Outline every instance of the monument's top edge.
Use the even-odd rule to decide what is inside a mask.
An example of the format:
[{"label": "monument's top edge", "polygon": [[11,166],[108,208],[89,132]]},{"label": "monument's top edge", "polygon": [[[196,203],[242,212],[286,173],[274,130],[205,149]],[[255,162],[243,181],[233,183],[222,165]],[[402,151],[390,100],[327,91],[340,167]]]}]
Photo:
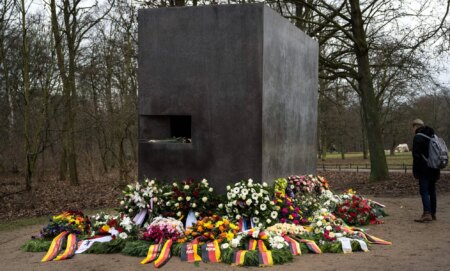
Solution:
[{"label": "monument's top edge", "polygon": [[148,12],[160,12],[170,10],[181,10],[186,9],[184,10],[201,9],[215,9],[219,8],[221,9],[234,8],[243,7],[259,9],[262,8],[267,8],[272,9],[263,3],[245,3],[243,4],[228,4],[212,5],[190,6],[174,7],[152,8],[142,8],[138,10],[139,13],[143,12],[147,13]]}]

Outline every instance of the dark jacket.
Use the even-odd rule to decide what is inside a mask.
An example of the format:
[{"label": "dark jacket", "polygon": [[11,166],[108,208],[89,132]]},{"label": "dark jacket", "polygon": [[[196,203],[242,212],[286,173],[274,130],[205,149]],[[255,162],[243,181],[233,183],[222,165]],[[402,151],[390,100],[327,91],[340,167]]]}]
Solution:
[{"label": "dark jacket", "polygon": [[428,157],[429,143],[429,139],[420,135],[417,135],[417,133],[421,133],[431,137],[435,134],[433,129],[427,126],[423,126],[425,127],[420,127],[416,129],[415,134],[413,141],[413,148],[412,152],[413,158],[413,174],[416,179],[425,178],[429,178],[433,180],[436,180],[440,178],[440,170],[438,169],[429,168],[426,161],[423,157],[429,158]]}]

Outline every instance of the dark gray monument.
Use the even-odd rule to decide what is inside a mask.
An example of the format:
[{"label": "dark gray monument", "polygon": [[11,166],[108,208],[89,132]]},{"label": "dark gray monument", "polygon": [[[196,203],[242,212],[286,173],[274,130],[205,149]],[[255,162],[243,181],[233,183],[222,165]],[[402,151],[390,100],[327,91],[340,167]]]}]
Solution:
[{"label": "dark gray monument", "polygon": [[[222,192],[226,184],[249,178],[270,182],[276,178],[290,175],[316,173],[316,142],[318,63],[318,44],[270,8],[261,4],[248,5],[227,5],[139,10],[139,179],[146,177],[161,179],[180,180],[190,177],[197,179],[207,178],[216,189]],[[188,139],[173,142],[164,139],[173,137]]]}]

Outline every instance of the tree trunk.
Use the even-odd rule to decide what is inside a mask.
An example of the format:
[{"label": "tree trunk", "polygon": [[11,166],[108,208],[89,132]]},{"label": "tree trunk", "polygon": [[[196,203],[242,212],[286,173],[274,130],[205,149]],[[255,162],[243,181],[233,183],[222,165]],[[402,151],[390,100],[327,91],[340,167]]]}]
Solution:
[{"label": "tree trunk", "polygon": [[380,114],[375,95],[372,77],[370,70],[368,52],[368,47],[361,13],[359,0],[350,0],[351,10],[351,16],[352,30],[354,38],[354,48],[357,59],[358,73],[358,81],[364,116],[365,125],[368,132],[368,142],[370,154],[371,171],[370,176],[370,180],[375,181],[385,180],[389,178],[388,169],[385,156],[380,121]]}]

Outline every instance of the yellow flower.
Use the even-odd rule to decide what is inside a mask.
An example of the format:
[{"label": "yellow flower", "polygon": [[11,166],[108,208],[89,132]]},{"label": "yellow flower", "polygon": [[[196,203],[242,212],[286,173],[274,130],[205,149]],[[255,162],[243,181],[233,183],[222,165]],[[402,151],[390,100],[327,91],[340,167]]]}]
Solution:
[{"label": "yellow flower", "polygon": [[226,236],[227,240],[227,241],[231,241],[234,237],[234,234],[230,231],[229,231]]},{"label": "yellow flower", "polygon": [[105,232],[108,232],[110,229],[111,228],[107,225],[103,225],[105,226],[102,226],[101,230]]}]

